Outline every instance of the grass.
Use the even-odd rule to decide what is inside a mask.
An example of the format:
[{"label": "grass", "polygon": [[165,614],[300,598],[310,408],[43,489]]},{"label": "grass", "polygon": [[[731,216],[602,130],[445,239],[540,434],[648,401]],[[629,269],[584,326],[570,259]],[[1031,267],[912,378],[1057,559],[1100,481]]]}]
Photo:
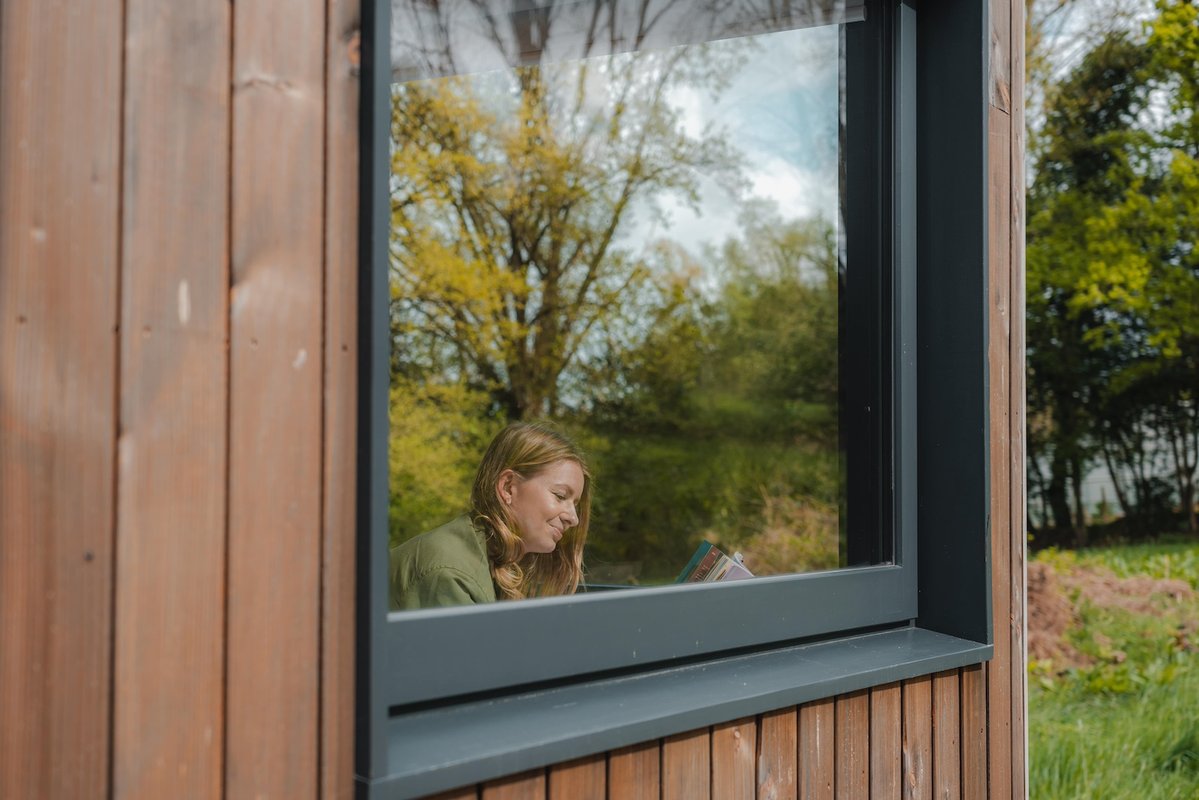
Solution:
[{"label": "grass", "polygon": [[[1156,798],[1199,798],[1199,643],[1192,641],[1199,618],[1199,600],[1195,596],[1180,602],[1158,597],[1149,607],[1133,610],[1096,604],[1076,590],[1070,595],[1081,621],[1067,636],[1069,643],[1093,662],[1088,666],[1062,670],[1049,663],[1031,661],[1029,688],[1030,797],[1039,799],[1096,798],[1149,800]],[[1199,590],[1199,542],[1127,546],[1072,552],[1049,550],[1037,555],[1036,560],[1051,564],[1060,576],[1104,567],[1120,578],[1139,577],[1182,579]]]}]

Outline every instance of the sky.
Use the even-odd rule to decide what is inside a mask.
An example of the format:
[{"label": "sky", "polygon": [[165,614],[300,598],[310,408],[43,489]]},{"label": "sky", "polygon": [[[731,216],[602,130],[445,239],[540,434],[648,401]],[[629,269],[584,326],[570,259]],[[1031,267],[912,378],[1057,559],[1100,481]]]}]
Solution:
[{"label": "sky", "polygon": [[[684,129],[693,136],[710,127],[723,133],[742,156],[748,187],[744,197],[774,201],[784,219],[819,216],[833,224],[837,218],[838,147],[837,138],[838,92],[838,30],[835,25],[755,36],[750,54],[726,90],[715,98],[706,88],[677,88],[667,100],[681,111]],[[702,179],[697,211],[670,197],[659,202],[670,222],[668,229],[655,222],[637,224],[629,233],[631,239],[669,236],[697,254],[705,244],[715,246],[738,233],[741,204],[713,180]],[[744,39],[712,43],[709,47],[744,47]]]}]

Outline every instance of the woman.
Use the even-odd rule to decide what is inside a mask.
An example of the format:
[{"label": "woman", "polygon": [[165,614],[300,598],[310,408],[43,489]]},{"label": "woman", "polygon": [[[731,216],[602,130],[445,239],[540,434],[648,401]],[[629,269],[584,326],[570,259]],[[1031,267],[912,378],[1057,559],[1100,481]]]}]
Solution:
[{"label": "woman", "polygon": [[582,555],[589,523],[591,480],[583,454],[573,442],[551,427],[537,423],[514,423],[502,430],[489,445],[475,476],[469,513],[391,549],[391,610],[400,610],[458,605],[574,593],[582,576]]}]

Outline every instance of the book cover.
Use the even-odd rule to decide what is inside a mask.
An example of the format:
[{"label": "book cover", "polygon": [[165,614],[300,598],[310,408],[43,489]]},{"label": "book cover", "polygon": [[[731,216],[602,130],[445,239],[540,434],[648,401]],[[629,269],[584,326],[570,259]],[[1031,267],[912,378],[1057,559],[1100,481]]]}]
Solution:
[{"label": "book cover", "polygon": [[742,564],[740,554],[729,556],[707,541],[701,543],[675,582],[678,583],[712,582],[744,579],[754,575]]}]

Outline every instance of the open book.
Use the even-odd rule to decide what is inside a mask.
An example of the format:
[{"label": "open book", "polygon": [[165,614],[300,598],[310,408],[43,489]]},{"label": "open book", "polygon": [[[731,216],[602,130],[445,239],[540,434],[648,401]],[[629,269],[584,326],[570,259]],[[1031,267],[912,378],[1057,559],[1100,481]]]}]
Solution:
[{"label": "open book", "polygon": [[686,566],[677,578],[675,583],[730,581],[753,577],[752,573],[744,567],[740,553],[729,556],[707,541],[701,543]]}]

